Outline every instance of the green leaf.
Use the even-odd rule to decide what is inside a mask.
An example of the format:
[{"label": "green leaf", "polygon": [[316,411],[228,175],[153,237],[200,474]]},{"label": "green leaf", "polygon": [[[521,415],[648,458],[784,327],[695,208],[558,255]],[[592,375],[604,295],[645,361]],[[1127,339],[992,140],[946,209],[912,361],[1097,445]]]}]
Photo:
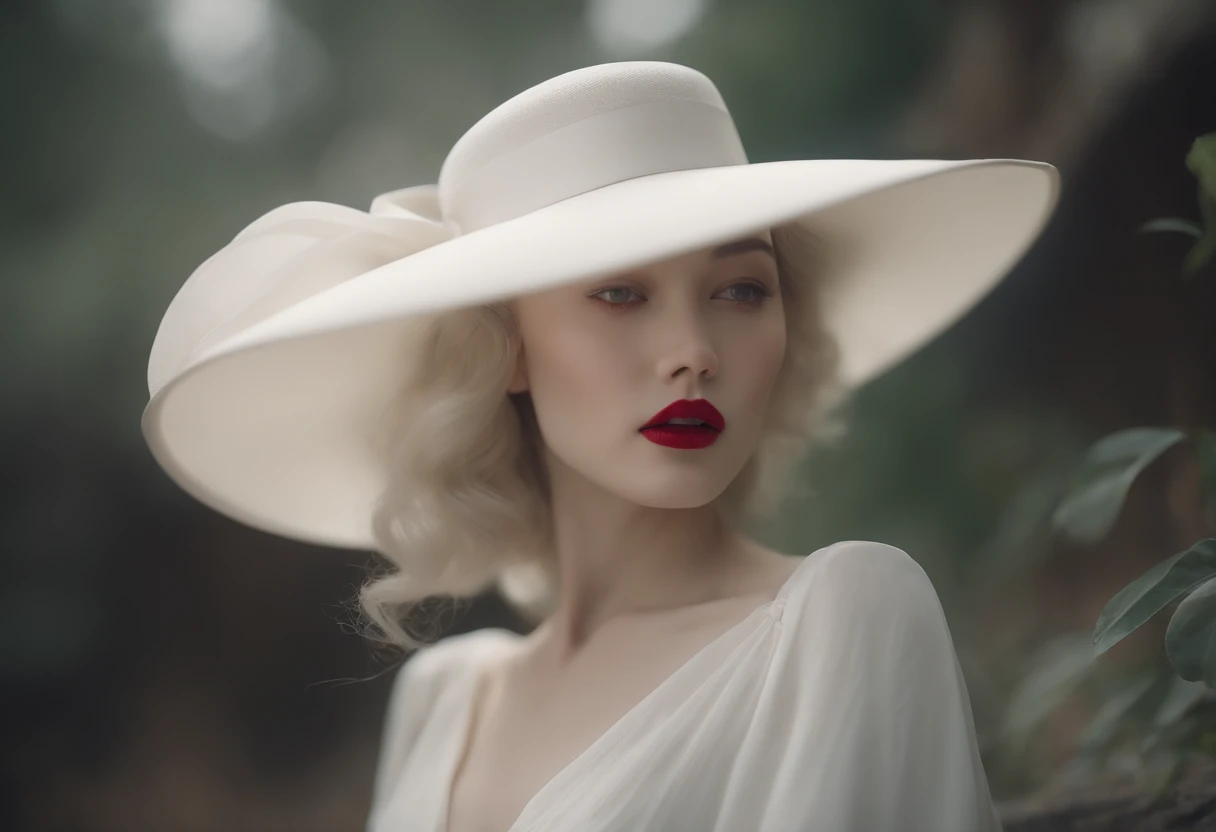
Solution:
[{"label": "green leaf", "polygon": [[1002,732],[1005,741],[1018,752],[1024,747],[1036,727],[1078,687],[1095,667],[1087,633],[1081,632],[1061,635],[1046,644],[1031,658],[1031,669],[1014,690],[1004,716]]},{"label": "green leaf", "polygon": [[1198,190],[1197,198],[1200,210],[1201,223],[1202,227],[1210,231],[1216,228],[1216,195],[1209,194],[1201,184]]},{"label": "green leaf", "polygon": [[1110,743],[1121,721],[1127,713],[1155,683],[1154,674],[1148,673],[1134,679],[1122,687],[1097,710],[1090,722],[1081,734],[1078,741],[1081,750],[1086,753],[1095,753]]},{"label": "green leaf", "polygon": [[1163,232],[1174,232],[1186,234],[1197,239],[1203,238],[1203,230],[1198,223],[1180,218],[1160,218],[1149,221],[1140,226],[1138,231],[1142,233]]},{"label": "green leaf", "polygon": [[1206,265],[1216,254],[1216,228],[1210,228],[1204,232],[1203,237],[1190,249],[1183,262],[1183,274],[1188,277],[1193,275]]},{"label": "green leaf", "polygon": [[1198,201],[1203,222],[1203,234],[1187,255],[1183,264],[1184,275],[1190,278],[1216,256],[1216,133],[1209,133],[1196,138],[1186,158],[1186,165],[1198,180]]},{"label": "green leaf", "polygon": [[1167,628],[1165,641],[1167,654],[1172,664],[1181,677],[1189,681],[1203,681],[1208,687],[1216,689],[1216,579],[1210,579],[1193,591],[1180,603]]},{"label": "green leaf", "polygon": [[1201,682],[1192,682],[1175,675],[1171,686],[1161,703],[1153,719],[1153,724],[1161,729],[1176,723],[1208,695],[1208,687]]},{"label": "green leaf", "polygon": [[1193,439],[1197,453],[1201,488],[1208,520],[1216,528],[1216,433],[1205,429],[1201,429],[1195,432]]},{"label": "green leaf", "polygon": [[1208,538],[1154,566],[1114,596],[1101,612],[1095,626],[1093,641],[1096,656],[1100,655],[1137,628],[1172,601],[1216,575],[1216,538]]},{"label": "green leaf", "polygon": [[1143,427],[1124,430],[1102,438],[1091,447],[1074,477],[1070,490],[1052,517],[1054,526],[1075,542],[1092,543],[1102,538],[1113,526],[1133,481],[1140,472],[1166,450],[1184,438],[1186,433],[1172,428]]},{"label": "green leaf", "polygon": [[1208,133],[1198,137],[1194,140],[1186,158],[1186,165],[1198,180],[1201,187],[1211,198],[1216,199],[1216,133]]}]

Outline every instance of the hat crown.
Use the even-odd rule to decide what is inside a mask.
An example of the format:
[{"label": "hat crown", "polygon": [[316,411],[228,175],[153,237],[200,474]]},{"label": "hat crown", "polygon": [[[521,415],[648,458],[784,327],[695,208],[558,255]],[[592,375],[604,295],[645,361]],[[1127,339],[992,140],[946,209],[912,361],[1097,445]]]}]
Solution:
[{"label": "hat crown", "polygon": [[442,165],[438,181],[439,201],[444,220],[458,233],[465,233],[513,218],[577,194],[639,176],[677,170],[747,164],[747,156],[725,102],[713,82],[701,72],[683,65],[654,61],[630,61],[596,65],[567,72],[521,92],[486,114],[456,142]]}]

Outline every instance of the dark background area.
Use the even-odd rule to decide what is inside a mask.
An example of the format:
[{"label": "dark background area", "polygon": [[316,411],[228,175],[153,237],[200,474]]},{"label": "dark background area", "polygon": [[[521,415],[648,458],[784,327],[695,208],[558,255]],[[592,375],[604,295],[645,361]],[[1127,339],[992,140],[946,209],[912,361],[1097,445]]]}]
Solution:
[{"label": "dark background area", "polygon": [[[2,828],[38,830],[356,830],[364,824],[389,675],[351,625],[350,603],[374,555],[300,545],[247,528],[192,501],[157,468],[139,434],[148,353],[161,315],[189,272],[256,216],[283,202],[315,198],[365,208],[379,192],[434,181],[448,147],[483,114],[508,97],[562,71],[611,60],[669,59],[702,69],[722,90],[753,161],[819,157],[1010,157],[1046,160],[1061,168],[1064,198],[1046,234],[1006,281],[958,325],[858,395],[850,439],[807,460],[803,473],[816,492],[755,534],[784,551],[806,553],[836,539],[878,539],[907,549],[938,587],[965,670],[989,777],[998,801],[1025,795],[1059,777],[1099,699],[1072,695],[1015,750],[1005,712],[1033,654],[1055,636],[1091,629],[1106,600],[1147,567],[1206,535],[1193,460],[1172,450],[1138,481],[1114,533],[1095,546],[1064,545],[1046,522],[1083,450],[1098,436],[1127,426],[1216,424],[1216,274],[1180,277],[1187,237],[1136,233],[1155,216],[1197,217],[1194,180],[1182,162],[1194,137],[1216,129],[1216,30],[1211,3],[1179,0],[662,1],[337,3],[260,0],[11,0],[0,9],[3,187],[0,191],[0,365],[3,369],[0,636],[4,731]],[[488,625],[524,627],[489,595],[439,619],[452,632]],[[1159,655],[1163,622],[1142,628],[1099,661],[1116,671]]]}]

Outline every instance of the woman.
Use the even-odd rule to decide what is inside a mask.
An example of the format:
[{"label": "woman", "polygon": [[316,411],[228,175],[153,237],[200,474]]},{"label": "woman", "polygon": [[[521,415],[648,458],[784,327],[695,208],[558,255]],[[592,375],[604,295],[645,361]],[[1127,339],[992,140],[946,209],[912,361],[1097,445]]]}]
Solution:
[{"label": "woman", "polygon": [[[701,72],[665,62],[623,62],[567,72],[516,96],[481,119],[451,149],[437,183],[382,195],[367,213],[315,202],[282,206],[254,222],[191,276],[168,309],[152,350],[144,434],[164,469],[200,500],[255,527],[313,542],[378,549],[394,569],[362,589],[363,608],[389,639],[418,651],[397,674],[388,710],[368,830],[901,830],[999,830],[976,745],[968,696],[938,599],[923,570],[901,549],[871,541],[841,541],[799,558],[761,547],[742,530],[772,514],[803,451],[839,431],[828,415],[846,393],[886,369],[966,311],[998,281],[1038,233],[1057,197],[1054,168],[1016,160],[807,160],[749,165],[721,95]],[[510,600],[542,621],[526,636],[494,628],[423,645],[400,625],[400,607],[437,594],[468,596],[496,580]]]}]

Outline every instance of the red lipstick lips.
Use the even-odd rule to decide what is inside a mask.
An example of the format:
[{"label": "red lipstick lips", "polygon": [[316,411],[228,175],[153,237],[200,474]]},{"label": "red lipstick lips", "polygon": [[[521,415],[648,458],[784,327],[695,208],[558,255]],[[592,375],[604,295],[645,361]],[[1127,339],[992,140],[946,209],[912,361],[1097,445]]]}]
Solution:
[{"label": "red lipstick lips", "polygon": [[[710,446],[714,443],[725,426],[725,420],[721,413],[707,400],[703,398],[694,400],[678,400],[665,407],[641,428],[640,432],[651,441],[664,446],[683,449],[698,449]],[[671,420],[681,420],[673,424]],[[698,423],[680,423],[694,421]]]}]

